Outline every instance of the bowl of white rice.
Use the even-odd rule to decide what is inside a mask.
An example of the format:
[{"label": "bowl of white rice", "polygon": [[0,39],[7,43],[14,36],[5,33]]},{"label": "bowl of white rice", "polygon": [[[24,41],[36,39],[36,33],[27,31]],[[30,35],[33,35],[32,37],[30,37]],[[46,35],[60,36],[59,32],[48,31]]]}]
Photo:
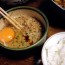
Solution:
[{"label": "bowl of white rice", "polygon": [[44,45],[42,49],[42,56],[41,54],[42,58],[42,61],[43,65],[65,65],[65,32],[61,32],[57,33],[53,35],[49,38],[47,40]]}]

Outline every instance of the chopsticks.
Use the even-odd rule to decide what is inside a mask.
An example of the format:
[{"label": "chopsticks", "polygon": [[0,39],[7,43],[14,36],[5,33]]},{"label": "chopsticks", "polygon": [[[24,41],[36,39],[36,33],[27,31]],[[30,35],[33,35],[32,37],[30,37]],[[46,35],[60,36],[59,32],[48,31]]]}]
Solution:
[{"label": "chopsticks", "polygon": [[13,18],[4,10],[0,7],[0,14],[5,18],[15,27],[20,30],[22,29],[22,27],[19,22],[18,22]]}]

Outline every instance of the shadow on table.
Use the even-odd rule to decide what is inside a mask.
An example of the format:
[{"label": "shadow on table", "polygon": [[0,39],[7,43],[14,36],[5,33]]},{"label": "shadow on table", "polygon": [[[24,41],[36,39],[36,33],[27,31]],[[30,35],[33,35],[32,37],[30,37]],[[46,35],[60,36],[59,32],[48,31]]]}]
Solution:
[{"label": "shadow on table", "polygon": [[34,65],[42,65],[41,54],[43,44],[42,46],[38,47],[34,53],[34,60],[35,58],[34,62],[35,61]]},{"label": "shadow on table", "polygon": [[41,47],[36,47],[36,48],[25,51],[13,51],[5,49],[1,47],[0,48],[1,52],[0,50],[0,56],[6,57],[10,59],[14,59],[18,60],[19,59],[23,59],[27,58],[31,56],[35,58],[35,62],[36,61],[41,58],[41,48],[43,47],[39,46]]}]

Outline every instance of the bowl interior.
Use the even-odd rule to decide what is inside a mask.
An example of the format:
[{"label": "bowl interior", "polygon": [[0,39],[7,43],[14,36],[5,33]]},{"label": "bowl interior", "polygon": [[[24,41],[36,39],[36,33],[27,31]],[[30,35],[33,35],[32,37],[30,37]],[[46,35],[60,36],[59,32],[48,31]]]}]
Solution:
[{"label": "bowl interior", "polygon": [[[8,11],[10,15],[10,16],[14,17],[21,16],[23,14],[24,16],[24,14],[28,15],[37,19],[38,19],[46,28],[47,24],[45,21],[44,15],[43,17],[42,14],[36,10],[35,9],[27,8],[13,8],[15,9],[8,10]],[[17,11],[15,10],[19,10],[19,12]],[[13,12],[14,12],[14,13],[13,14]]]}]

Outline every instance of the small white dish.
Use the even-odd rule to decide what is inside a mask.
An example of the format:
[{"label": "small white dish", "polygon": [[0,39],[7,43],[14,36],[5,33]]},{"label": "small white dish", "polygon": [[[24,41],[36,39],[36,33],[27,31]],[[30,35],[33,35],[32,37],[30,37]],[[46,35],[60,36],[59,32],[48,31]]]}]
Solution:
[{"label": "small white dish", "polygon": [[60,32],[58,33],[57,33],[53,35],[49,38],[47,40],[44,44],[43,48],[42,49],[42,53],[41,58],[42,56],[42,61],[43,65],[65,65],[65,32]]}]

